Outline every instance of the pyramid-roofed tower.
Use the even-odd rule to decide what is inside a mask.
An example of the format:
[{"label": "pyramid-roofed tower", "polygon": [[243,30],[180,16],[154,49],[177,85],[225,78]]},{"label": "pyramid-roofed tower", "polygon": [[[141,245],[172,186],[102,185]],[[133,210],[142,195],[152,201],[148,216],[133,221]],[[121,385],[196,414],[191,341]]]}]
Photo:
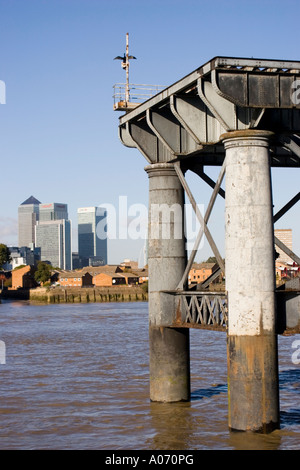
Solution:
[{"label": "pyramid-roofed tower", "polygon": [[41,204],[41,202],[37,200],[34,196],[31,195],[29,198],[22,203],[20,204],[22,205],[37,204]]},{"label": "pyramid-roofed tower", "polygon": [[18,208],[18,241],[19,247],[25,246],[29,247],[35,243],[35,227],[36,223],[39,219],[39,206],[41,203],[32,195],[22,203],[20,205]]}]

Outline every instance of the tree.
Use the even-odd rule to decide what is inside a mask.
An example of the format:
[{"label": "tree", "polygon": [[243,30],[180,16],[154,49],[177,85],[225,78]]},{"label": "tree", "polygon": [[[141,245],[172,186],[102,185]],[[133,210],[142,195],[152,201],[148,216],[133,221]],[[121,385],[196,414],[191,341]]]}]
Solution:
[{"label": "tree", "polygon": [[21,269],[27,265],[23,264],[21,265],[20,265],[14,268],[14,271],[16,271],[20,269]]},{"label": "tree", "polygon": [[51,275],[51,267],[50,265],[44,262],[39,262],[34,276],[36,281],[39,283],[44,283],[48,281],[50,279]]},{"label": "tree", "polygon": [[2,269],[2,265],[10,261],[11,261],[11,257],[9,248],[4,244],[0,244],[0,269]]},{"label": "tree", "polygon": [[216,257],[212,256],[210,257],[205,261],[208,263],[217,263],[217,261]]}]

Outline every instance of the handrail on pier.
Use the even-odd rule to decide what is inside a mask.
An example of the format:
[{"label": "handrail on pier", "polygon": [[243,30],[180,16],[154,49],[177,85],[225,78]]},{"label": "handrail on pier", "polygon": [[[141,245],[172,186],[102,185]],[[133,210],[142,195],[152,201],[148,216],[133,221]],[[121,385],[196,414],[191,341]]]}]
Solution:
[{"label": "handrail on pier", "polygon": [[113,87],[114,92],[113,96],[114,102],[114,110],[122,110],[131,109],[137,106],[141,103],[149,99],[157,94],[165,88],[164,86],[160,85],[136,84],[116,83]]}]

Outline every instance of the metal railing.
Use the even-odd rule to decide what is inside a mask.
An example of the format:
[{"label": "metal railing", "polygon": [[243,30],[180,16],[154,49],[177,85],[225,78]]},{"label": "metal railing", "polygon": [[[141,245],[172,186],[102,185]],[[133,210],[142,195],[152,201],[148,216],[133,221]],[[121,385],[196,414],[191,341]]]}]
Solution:
[{"label": "metal railing", "polygon": [[226,329],[228,320],[227,296],[225,293],[209,292],[202,293],[194,291],[196,292],[180,292],[180,299],[181,321],[183,325],[194,327],[210,327],[220,329]]},{"label": "metal railing", "polygon": [[131,107],[127,105],[137,105],[149,99],[164,89],[166,87],[159,85],[135,84],[129,84],[127,87],[127,83],[118,83],[113,86],[114,93],[113,96],[115,109],[122,108]]}]

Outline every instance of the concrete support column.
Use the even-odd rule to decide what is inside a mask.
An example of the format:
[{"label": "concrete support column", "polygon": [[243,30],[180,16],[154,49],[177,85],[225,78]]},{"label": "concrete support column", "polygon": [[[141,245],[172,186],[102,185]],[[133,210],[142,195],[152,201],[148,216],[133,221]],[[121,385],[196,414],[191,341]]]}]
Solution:
[{"label": "concrete support column", "polygon": [[145,168],[149,178],[149,224],[148,247],[149,295],[149,334],[150,356],[150,400],[164,402],[185,401],[190,399],[190,368],[189,345],[189,329],[167,327],[173,322],[176,307],[174,295],[160,293],[164,290],[175,290],[184,272],[186,264],[186,255],[184,231],[184,192],[173,165],[166,163],[151,164]]},{"label": "concrete support column", "polygon": [[226,232],[225,250],[226,254],[226,288],[228,295],[228,384],[229,414],[229,426],[230,430],[269,432],[279,427],[279,394],[278,371],[277,338],[275,328],[275,276],[272,198],[269,158],[269,139],[273,134],[266,131],[251,130],[230,132],[221,136],[226,150],[226,212],[225,216]]}]

